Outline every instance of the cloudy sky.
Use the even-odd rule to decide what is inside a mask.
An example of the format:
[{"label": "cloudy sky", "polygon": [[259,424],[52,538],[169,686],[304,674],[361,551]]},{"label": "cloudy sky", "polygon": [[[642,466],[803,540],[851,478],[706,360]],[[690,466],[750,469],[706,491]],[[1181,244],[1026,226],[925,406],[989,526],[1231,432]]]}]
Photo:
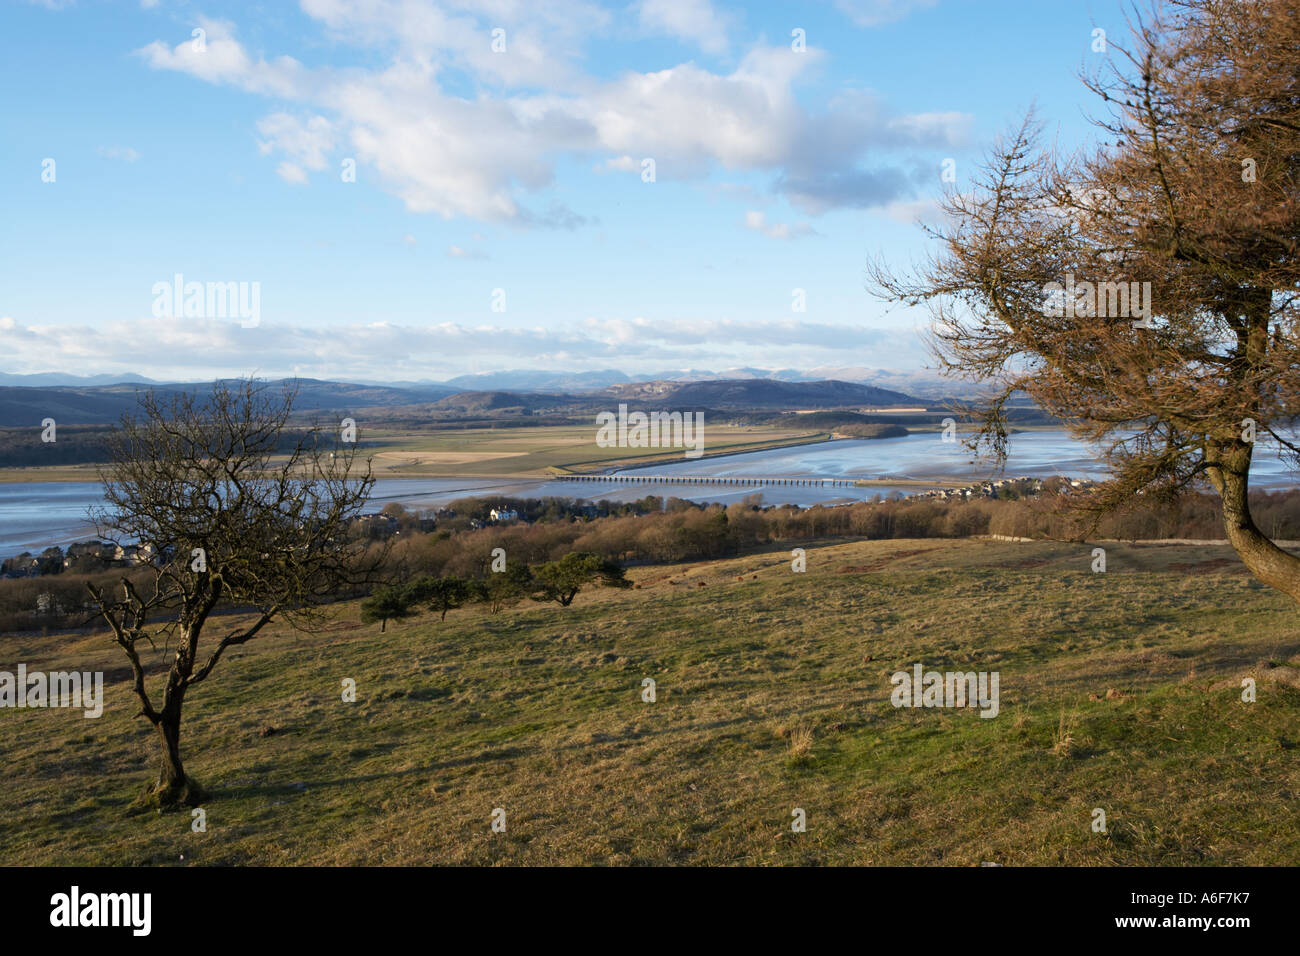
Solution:
[{"label": "cloudy sky", "polygon": [[[1034,105],[1066,146],[1090,135],[1078,70],[1094,67],[1093,28],[1123,34],[1123,14],[1112,0],[885,0],[728,4],[711,0],[446,0],[312,0],[242,3],[177,0],[8,0],[0,9],[0,372],[128,373],[182,380],[243,373],[409,381],[512,368],[657,370],[848,365],[911,370],[929,362],[917,335],[924,313],[884,309],[863,291],[863,262],[880,251],[902,264],[925,250],[916,220],[929,214],[948,159],[958,186],[994,135]],[[207,296],[207,284],[243,283],[246,314]]]}]

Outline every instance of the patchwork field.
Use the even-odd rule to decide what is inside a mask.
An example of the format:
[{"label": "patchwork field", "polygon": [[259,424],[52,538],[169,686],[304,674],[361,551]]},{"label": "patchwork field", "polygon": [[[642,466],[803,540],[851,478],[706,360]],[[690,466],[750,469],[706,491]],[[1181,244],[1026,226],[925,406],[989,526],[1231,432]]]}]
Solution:
[{"label": "patchwork field", "polygon": [[[622,465],[681,459],[683,449],[598,447],[595,426],[544,426],[535,428],[488,428],[408,433],[392,433],[377,429],[367,435],[367,452],[373,452],[375,475],[386,478],[451,476],[455,477],[500,476],[543,477],[556,469],[583,471]],[[757,426],[710,425],[704,429],[704,457],[803,443],[828,437],[823,433],[765,428]]]},{"label": "patchwork field", "polygon": [[[957,540],[839,542],[807,547],[807,573],[792,573],[788,549],[703,564],[632,569],[636,590],[583,592],[571,608],[526,604],[494,616],[475,609],[378,627],[358,625],[356,604],[341,604],[320,634],[277,631],[235,652],[190,696],[182,745],[188,770],[210,790],[206,833],[192,832],[189,814],[129,814],[130,803],[155,772],[155,739],[133,706],[124,661],[103,635],[0,637],[0,669],[104,669],[108,682],[102,719],[60,710],[0,710],[0,748],[7,770],[0,810],[2,864],[980,864],[1299,864],[1300,633],[1294,604],[1250,580],[1225,548],[1108,545],[1108,572],[1090,573],[1090,546]],[[988,720],[969,709],[895,709],[889,675],[919,662],[928,669],[1000,672],[1000,713]],[[1258,680],[1257,702],[1240,698],[1244,677]],[[793,809],[806,811],[807,833],[791,832]],[[493,808],[506,811],[506,832],[490,831]],[[343,679],[356,680],[357,702],[340,699]],[[1107,832],[1092,832],[1093,809],[1106,811]],[[655,703],[640,699],[646,677],[657,682]]]}]

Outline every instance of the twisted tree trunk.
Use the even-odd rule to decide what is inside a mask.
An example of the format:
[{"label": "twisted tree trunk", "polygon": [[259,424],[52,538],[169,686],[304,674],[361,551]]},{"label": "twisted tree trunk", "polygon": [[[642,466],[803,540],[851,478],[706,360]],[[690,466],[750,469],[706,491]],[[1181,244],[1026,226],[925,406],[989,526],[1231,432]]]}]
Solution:
[{"label": "twisted tree trunk", "polygon": [[152,714],[151,719],[159,735],[162,748],[160,771],[157,781],[147,793],[150,800],[162,808],[184,805],[197,806],[205,796],[200,787],[186,775],[179,749],[180,730],[184,699],[194,667],[198,639],[203,622],[211,605],[205,604],[197,616],[183,630],[183,637],[170,670],[161,709]]},{"label": "twisted tree trunk", "polygon": [[155,726],[161,739],[162,755],[159,777],[152,791],[161,805],[189,804],[197,801],[198,789],[186,775],[179,750],[181,708],[177,706],[172,714],[164,710]]},{"label": "twisted tree trunk", "polygon": [[1246,567],[1261,581],[1284,593],[1300,604],[1300,558],[1283,550],[1259,530],[1251,516],[1248,498],[1252,445],[1243,441],[1207,446],[1206,453],[1209,479],[1221,497],[1226,536]]}]

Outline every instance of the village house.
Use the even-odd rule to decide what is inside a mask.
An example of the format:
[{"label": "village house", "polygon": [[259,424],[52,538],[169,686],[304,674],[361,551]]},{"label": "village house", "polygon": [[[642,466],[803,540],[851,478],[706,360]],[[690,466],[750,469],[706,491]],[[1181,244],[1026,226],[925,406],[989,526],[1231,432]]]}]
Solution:
[{"label": "village house", "polygon": [[356,516],[348,522],[348,527],[360,535],[374,539],[379,539],[388,537],[396,533],[398,528],[398,521],[394,516],[382,513],[373,513]]}]

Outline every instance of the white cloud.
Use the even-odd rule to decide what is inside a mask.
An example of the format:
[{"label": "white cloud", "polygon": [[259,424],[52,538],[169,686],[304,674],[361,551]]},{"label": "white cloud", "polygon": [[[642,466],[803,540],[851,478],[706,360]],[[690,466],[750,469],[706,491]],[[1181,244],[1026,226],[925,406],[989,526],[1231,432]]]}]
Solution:
[{"label": "white cloud", "polygon": [[[937,112],[893,117],[876,96],[859,91],[842,94],[814,113],[794,95],[801,75],[825,59],[815,48],[798,55],[785,46],[752,48],[731,73],[716,73],[689,62],[650,72],[628,71],[608,80],[584,75],[579,68],[583,31],[598,32],[604,14],[576,0],[550,5],[501,0],[476,12],[411,0],[302,0],[302,8],[343,42],[386,50],[386,65],[349,68],[308,68],[290,57],[267,58],[247,52],[228,23],[205,19],[206,52],[196,52],[188,41],[170,47],[158,41],[138,51],[155,69],[171,70],[297,104],[303,115],[278,110],[258,122],[262,150],[286,156],[280,175],[300,183],[308,170],[324,169],[330,152],[343,146],[414,213],[571,228],[591,220],[563,205],[538,212],[524,198],[551,185],[558,157],[603,154],[606,169],[640,170],[642,158],[654,158],[658,181],[703,177],[715,170],[770,173],[773,189],[813,215],[835,208],[879,206],[913,193],[912,177],[890,159],[890,150],[954,146],[969,134],[969,119],[961,114]],[[489,33],[494,22],[510,23],[507,54],[492,54]],[[475,93],[452,93],[445,73],[463,70],[475,85]],[[704,7],[651,5],[661,16],[694,14],[708,18]]]},{"label": "white cloud", "polygon": [[457,245],[450,245],[447,250],[447,256],[453,258],[482,260],[488,258],[486,254],[479,250],[467,249]]},{"label": "white cloud", "polygon": [[[919,351],[912,328],[871,329],[859,323],[842,325],[788,319],[765,321],[593,317],[558,328],[520,327],[471,322],[412,324],[369,322],[334,325],[280,323],[264,312],[259,327],[246,329],[234,320],[152,317],[90,325],[25,326],[8,316],[0,320],[0,353],[6,354],[6,370],[15,373],[48,371],[53,354],[80,374],[135,372],[157,379],[190,380],[254,372],[264,376],[298,375],[334,379],[415,379],[463,373],[468,358],[518,368],[521,356],[536,367],[579,369],[625,366],[629,372],[694,367],[706,348],[712,363],[798,367],[843,363],[844,350],[886,356],[895,364]],[[500,343],[509,342],[509,354],[503,356]],[[155,357],[152,364],[142,364],[145,356]]]},{"label": "white cloud", "polygon": [[936,199],[928,198],[916,200],[901,200],[892,202],[878,211],[895,222],[910,226],[919,223],[934,225],[941,223],[945,217]]},{"label": "white cloud", "polygon": [[[576,89],[584,81],[576,64],[584,36],[604,32],[610,24],[609,13],[597,4],[583,0],[492,0],[480,3],[451,0],[441,3],[424,0],[299,0],[304,13],[325,25],[341,42],[362,44],[393,52],[395,61],[426,62],[440,69],[461,69],[481,80],[509,88]],[[504,29],[505,52],[492,51],[493,29]]]},{"label": "white cloud", "polygon": [[785,240],[816,234],[809,224],[803,221],[791,224],[767,222],[765,213],[755,210],[751,210],[746,213],[744,224],[747,229],[759,232],[771,238]]},{"label": "white cloud", "polygon": [[203,30],[203,39],[190,37],[170,48],[161,41],[156,41],[137,51],[152,68],[184,72],[211,83],[228,83],[252,92],[289,98],[302,97],[306,91],[306,71],[299,62],[288,56],[281,56],[269,62],[261,58],[253,60],[234,37],[234,26],[228,22],[199,16],[197,29]]},{"label": "white cloud", "polygon": [[276,173],[286,182],[296,185],[303,185],[307,184],[308,180],[307,174],[301,167],[294,163],[288,161],[284,161],[279,164],[276,169]]},{"label": "white cloud", "polygon": [[641,162],[627,155],[607,159],[602,166],[595,167],[599,171],[605,169],[624,172],[639,172],[641,169]]},{"label": "white cloud", "polygon": [[594,91],[589,97],[569,107],[589,125],[594,135],[591,146],[626,156],[655,158],[658,179],[703,174],[713,162],[731,170],[777,168],[800,148],[796,140],[807,127],[807,116],[794,97],[792,83],[800,71],[815,62],[817,56],[762,48],[752,51],[731,75],[717,75],[690,62],[652,73],[628,73]]},{"label": "white cloud", "polygon": [[123,161],[131,163],[135,162],[139,157],[139,153],[133,148],[122,146],[112,146],[106,147],[102,146],[97,148],[97,153],[102,157],[109,159]]},{"label": "white cloud", "polygon": [[705,52],[716,54],[727,52],[729,20],[719,13],[708,0],[641,0],[635,5],[640,25],[649,32],[668,35],[693,43]]},{"label": "white cloud", "polygon": [[856,24],[862,27],[873,27],[899,20],[910,14],[913,10],[929,8],[937,5],[938,0],[836,0],[836,6]]},{"label": "white cloud", "polygon": [[888,129],[901,135],[905,141],[925,141],[938,145],[961,146],[970,138],[974,118],[969,115],[955,112],[913,114],[890,119],[887,125]]},{"label": "white cloud", "polygon": [[314,171],[326,169],[328,153],[336,146],[333,125],[324,117],[317,115],[309,116],[305,122],[299,118],[282,112],[268,115],[257,122],[257,129],[265,139],[259,142],[259,148],[264,155],[279,150],[294,158],[301,166]]}]

